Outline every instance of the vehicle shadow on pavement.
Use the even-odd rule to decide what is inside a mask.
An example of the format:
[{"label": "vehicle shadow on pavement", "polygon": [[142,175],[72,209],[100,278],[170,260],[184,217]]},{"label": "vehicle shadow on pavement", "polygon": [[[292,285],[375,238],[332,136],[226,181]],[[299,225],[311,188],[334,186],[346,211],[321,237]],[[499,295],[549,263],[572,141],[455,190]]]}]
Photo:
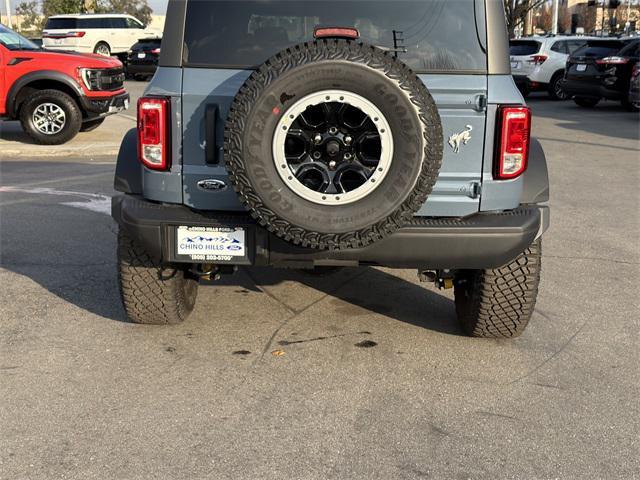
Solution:
[{"label": "vehicle shadow on pavement", "polygon": [[393,270],[384,270],[372,267],[350,268],[341,269],[331,274],[319,276],[313,273],[298,270],[259,268],[245,268],[247,275],[234,275],[222,280],[225,283],[263,292],[268,288],[271,296],[277,298],[277,290],[269,289],[290,282],[295,282],[301,285],[301,289],[309,288],[322,293],[322,297],[316,301],[310,300],[305,306],[287,306],[297,315],[313,307],[320,301],[325,302],[319,309],[332,309],[334,314],[341,315],[346,319],[368,313],[380,315],[422,328],[447,334],[459,336],[463,334],[458,324],[453,301],[445,296],[431,290],[421,284],[408,281],[395,274]]},{"label": "vehicle shadow on pavement", "polygon": [[34,145],[36,144],[24,131],[18,121],[0,121],[0,141],[5,141],[16,142],[24,144],[30,144]]}]

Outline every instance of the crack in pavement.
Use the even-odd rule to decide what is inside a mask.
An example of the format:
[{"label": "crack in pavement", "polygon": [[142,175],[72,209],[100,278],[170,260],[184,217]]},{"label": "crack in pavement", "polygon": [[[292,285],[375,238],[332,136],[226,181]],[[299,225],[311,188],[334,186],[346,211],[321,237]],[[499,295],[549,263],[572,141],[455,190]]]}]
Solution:
[{"label": "crack in pavement", "polygon": [[633,262],[629,261],[610,258],[602,257],[589,257],[571,256],[549,255],[543,255],[543,258],[550,258],[568,260],[579,260],[594,261],[598,261],[631,265],[640,265],[640,262]]},{"label": "crack in pavement", "polygon": [[[278,334],[287,324],[306,311],[339,290],[345,285],[353,280],[358,278],[363,275],[368,271],[366,268],[361,271],[339,283],[335,288],[327,292],[318,299],[299,311],[285,305],[282,301],[271,295],[269,296],[279,303],[286,306],[287,310],[294,313],[290,317],[286,318],[274,331],[268,340],[265,344],[259,357],[253,362],[252,366],[259,364],[273,344],[273,342]],[[255,286],[259,288],[258,284],[252,276],[248,274],[249,278],[253,281]]]},{"label": "crack in pavement", "polygon": [[514,380],[502,385],[512,385],[532,375],[538,371],[562,352],[576,337],[583,329],[589,321],[585,321],[571,337],[555,352],[530,371]]}]

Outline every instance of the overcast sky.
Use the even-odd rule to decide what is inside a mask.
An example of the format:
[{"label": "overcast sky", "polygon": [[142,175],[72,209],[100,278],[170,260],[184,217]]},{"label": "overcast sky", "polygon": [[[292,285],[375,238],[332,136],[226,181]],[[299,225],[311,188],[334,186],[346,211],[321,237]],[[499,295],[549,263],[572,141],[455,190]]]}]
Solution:
[{"label": "overcast sky", "polygon": [[166,13],[167,0],[148,0],[148,2],[153,11],[154,14],[162,15]]}]

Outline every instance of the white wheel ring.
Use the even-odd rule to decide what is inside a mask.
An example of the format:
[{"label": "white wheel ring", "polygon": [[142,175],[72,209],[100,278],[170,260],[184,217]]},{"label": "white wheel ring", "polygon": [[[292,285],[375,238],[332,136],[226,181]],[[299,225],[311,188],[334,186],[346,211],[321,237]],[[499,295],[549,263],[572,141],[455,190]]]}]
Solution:
[{"label": "white wheel ring", "polygon": [[[393,157],[393,135],[387,120],[377,106],[365,98],[355,93],[342,90],[322,90],[306,96],[299,100],[283,113],[276,127],[272,144],[272,153],[275,167],[284,183],[295,193],[301,197],[316,204],[327,205],[345,205],[362,199],[379,187],[389,170]],[[359,109],[372,120],[377,129],[381,144],[381,152],[380,159],[374,172],[363,185],[349,192],[336,194],[330,194],[314,191],[304,185],[297,179],[288,165],[285,155],[285,142],[289,129],[298,116],[311,106],[328,102],[336,102],[348,104]]]}]

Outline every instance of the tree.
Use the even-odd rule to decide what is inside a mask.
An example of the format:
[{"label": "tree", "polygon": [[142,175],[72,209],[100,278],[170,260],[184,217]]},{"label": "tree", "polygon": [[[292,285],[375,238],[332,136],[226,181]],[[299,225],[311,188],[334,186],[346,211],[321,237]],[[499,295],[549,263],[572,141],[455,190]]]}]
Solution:
[{"label": "tree", "polygon": [[36,34],[40,34],[44,24],[44,20],[40,14],[37,1],[24,1],[16,6],[16,14],[20,20],[20,30]]},{"label": "tree", "polygon": [[117,13],[128,14],[133,16],[142,22],[147,26],[151,21],[152,8],[148,4],[147,0],[98,0],[96,6],[96,12],[105,13]]},{"label": "tree", "polygon": [[572,26],[572,16],[571,12],[566,5],[560,6],[559,17],[559,33],[567,33],[571,32]]},{"label": "tree", "polygon": [[514,37],[515,29],[520,23],[524,24],[525,18],[532,9],[536,8],[545,3],[546,0],[503,0],[505,9],[508,29],[510,37]]},{"label": "tree", "polygon": [[43,4],[42,8],[45,19],[52,15],[81,13],[83,10],[83,0],[43,0]]}]

